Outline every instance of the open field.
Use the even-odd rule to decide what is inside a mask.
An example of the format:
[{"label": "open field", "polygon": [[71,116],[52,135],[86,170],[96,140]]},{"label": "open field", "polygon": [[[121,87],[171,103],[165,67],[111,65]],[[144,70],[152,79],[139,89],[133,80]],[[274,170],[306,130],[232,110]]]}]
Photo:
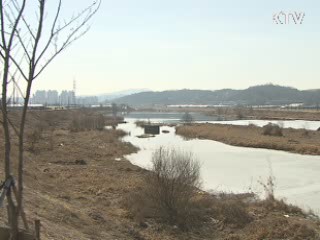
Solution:
[{"label": "open field", "polygon": [[[28,125],[26,141],[25,202],[25,209],[30,225],[35,218],[41,219],[42,229],[41,233],[42,239],[107,240],[123,240],[127,239],[138,240],[170,240],[179,239],[183,240],[214,239],[236,240],[279,239],[319,239],[320,224],[317,219],[279,201],[253,201],[251,195],[246,196],[228,195],[216,197],[202,192],[197,197],[203,199],[204,217],[201,227],[185,232],[175,226],[158,222],[156,217],[151,215],[144,218],[139,218],[132,209],[133,203],[128,205],[128,199],[141,190],[147,171],[133,165],[123,157],[138,150],[135,147],[120,140],[125,133],[117,130],[107,130],[73,131],[69,130],[73,115],[80,112],[58,111],[56,112],[30,112],[28,119]],[[32,146],[33,138],[32,132],[43,124],[43,131],[40,138]],[[0,209],[0,224],[6,224],[6,214],[5,209]],[[3,165],[3,160],[0,166],[0,178],[4,180]],[[16,146],[14,144],[13,159],[17,158]],[[0,153],[3,154],[3,141],[1,137]],[[144,211],[143,205],[138,208],[139,212]]]},{"label": "open field", "polygon": [[312,155],[320,155],[320,131],[310,131],[302,129],[282,129],[282,136],[271,136],[263,134],[263,128],[252,125],[246,126],[225,125],[219,124],[193,124],[189,125],[178,126],[175,133],[188,138],[200,138],[213,140],[236,146],[282,150],[289,152]]}]

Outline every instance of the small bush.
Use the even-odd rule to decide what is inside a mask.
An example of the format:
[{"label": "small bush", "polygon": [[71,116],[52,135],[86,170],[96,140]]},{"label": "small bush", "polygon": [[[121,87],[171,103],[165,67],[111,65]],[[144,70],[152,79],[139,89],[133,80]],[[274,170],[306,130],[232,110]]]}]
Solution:
[{"label": "small bush", "polygon": [[264,126],[263,127],[263,135],[272,136],[283,136],[282,128],[279,126],[275,124],[270,123]]}]

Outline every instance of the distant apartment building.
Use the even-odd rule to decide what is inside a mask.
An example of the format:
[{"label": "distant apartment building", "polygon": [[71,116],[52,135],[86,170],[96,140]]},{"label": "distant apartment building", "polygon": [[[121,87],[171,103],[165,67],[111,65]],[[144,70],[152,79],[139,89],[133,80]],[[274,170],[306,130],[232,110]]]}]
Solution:
[{"label": "distant apartment building", "polygon": [[47,91],[47,100],[46,104],[48,105],[55,106],[59,104],[59,96],[58,91],[54,90],[51,90]]},{"label": "distant apartment building", "polygon": [[60,97],[60,105],[63,106],[67,106],[74,105],[76,104],[75,95],[74,91],[67,91],[65,90],[61,92]]},{"label": "distant apartment building", "polygon": [[44,91],[46,90],[37,90],[33,96],[32,100],[32,104],[53,105],[58,105],[59,103],[59,96],[58,91],[54,90]]},{"label": "distant apartment building", "polygon": [[77,97],[77,104],[82,106],[86,106],[95,105],[99,103],[98,98],[95,96],[85,96],[83,97]]},{"label": "distant apartment building", "polygon": [[45,90],[38,90],[38,92],[37,90],[33,96],[32,101],[33,104],[46,104],[47,96],[47,94]]}]

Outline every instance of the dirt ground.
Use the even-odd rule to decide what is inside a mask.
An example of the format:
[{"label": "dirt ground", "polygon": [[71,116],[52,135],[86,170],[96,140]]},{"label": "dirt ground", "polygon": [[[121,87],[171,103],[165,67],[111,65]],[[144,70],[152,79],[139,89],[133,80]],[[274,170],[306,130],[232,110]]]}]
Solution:
[{"label": "dirt ground", "polygon": [[[132,144],[121,142],[123,132],[115,130],[71,132],[68,128],[72,115],[78,113],[60,112],[36,113],[29,114],[25,151],[25,210],[31,227],[35,219],[41,219],[41,239],[48,240],[61,240],[65,239],[84,240],[94,239],[109,240],[119,240],[130,239],[134,240],[215,239],[235,240],[240,239],[319,239],[320,225],[319,221],[301,213],[289,213],[290,217],[283,217],[288,210],[282,209],[268,209],[265,205],[253,204],[246,207],[247,211],[253,219],[250,224],[240,227],[235,226],[224,221],[224,217],[216,218],[212,215],[211,221],[203,223],[203,227],[189,232],[183,232],[175,227],[158,223],[155,219],[148,219],[143,222],[137,221],[132,215],[129,208],[124,206],[123,201],[129,197],[143,185],[143,180],[147,171],[133,165],[123,157],[138,150]],[[40,138],[31,149],[31,132],[41,124],[45,124],[45,128]],[[6,224],[6,209],[0,209],[0,221],[2,225]],[[17,160],[17,147],[14,143],[12,159]],[[1,161],[0,170],[0,179],[4,180],[3,161]],[[3,138],[1,138],[0,152],[3,156]],[[4,135],[0,129],[0,136]]]}]

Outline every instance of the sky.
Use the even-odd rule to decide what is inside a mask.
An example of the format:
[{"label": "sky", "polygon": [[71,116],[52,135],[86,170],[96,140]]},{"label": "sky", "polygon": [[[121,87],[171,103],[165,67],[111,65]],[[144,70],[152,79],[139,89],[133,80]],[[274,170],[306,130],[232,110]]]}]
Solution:
[{"label": "sky", "polygon": [[[61,54],[55,60],[34,83],[34,90],[43,89],[72,89],[74,78],[77,84],[77,95],[93,95],[129,89],[145,88],[157,91],[186,88],[191,89],[207,89],[212,90],[226,88],[244,89],[250,86],[271,83],[305,89],[320,88],[320,0],[178,0],[103,0],[101,7],[92,21],[90,31]],[[282,11],[286,13],[304,12],[305,16],[302,24],[276,24],[273,20],[273,15]],[[93,1],[88,0],[65,0],[63,6],[65,19]]]}]

